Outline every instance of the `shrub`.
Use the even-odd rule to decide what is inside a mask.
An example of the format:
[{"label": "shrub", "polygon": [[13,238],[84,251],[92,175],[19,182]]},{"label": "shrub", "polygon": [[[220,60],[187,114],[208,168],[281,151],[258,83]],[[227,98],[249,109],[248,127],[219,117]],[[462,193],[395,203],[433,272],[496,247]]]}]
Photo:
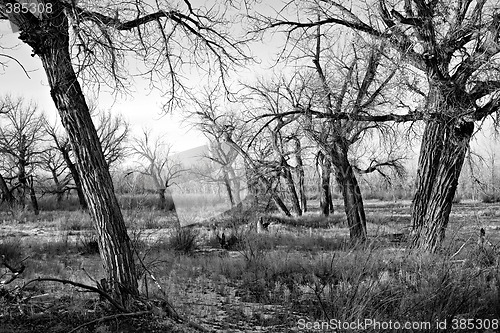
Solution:
[{"label": "shrub", "polygon": [[487,193],[483,193],[481,197],[481,201],[484,203],[496,203],[500,202],[500,193],[495,193],[489,192]]},{"label": "shrub", "polygon": [[89,231],[80,236],[79,240],[80,246],[80,251],[84,254],[91,255],[95,254],[99,254],[99,248],[98,237],[95,232],[91,231]]},{"label": "shrub", "polygon": [[198,240],[199,232],[192,228],[176,228],[170,238],[169,237],[168,246],[169,248],[175,251],[180,252],[187,254],[194,252],[198,247]]},{"label": "shrub", "polygon": [[9,262],[16,262],[20,260],[22,260],[23,253],[24,253],[20,242],[14,238],[10,238],[12,239],[7,239],[1,242],[0,244],[0,258],[2,257],[1,256],[5,256],[5,260]]}]

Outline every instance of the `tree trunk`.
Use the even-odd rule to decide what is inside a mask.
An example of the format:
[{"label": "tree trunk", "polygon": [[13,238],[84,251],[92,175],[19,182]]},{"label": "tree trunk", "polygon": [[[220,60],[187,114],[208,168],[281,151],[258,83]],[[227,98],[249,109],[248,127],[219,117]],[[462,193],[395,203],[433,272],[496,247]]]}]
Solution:
[{"label": "tree trunk", "polygon": [[158,209],[161,210],[165,210],[166,208],[166,202],[165,193],[166,189],[165,188],[161,188],[157,190],[158,192]]},{"label": "tree trunk", "polygon": [[9,205],[12,205],[14,202],[14,197],[9,189],[7,184],[5,181],[5,180],[1,174],[0,175],[0,189],[2,193],[2,201],[6,201]]},{"label": "tree trunk", "polygon": [[229,166],[229,173],[230,181],[232,185],[234,201],[237,205],[241,202],[240,191],[240,179],[236,174],[235,169],[231,166]]},{"label": "tree trunk", "polygon": [[29,189],[30,195],[30,199],[32,204],[32,208],[34,212],[35,215],[39,215],[39,207],[34,187],[34,183],[33,176],[30,176],[29,187],[31,188]]},{"label": "tree trunk", "polygon": [[232,192],[231,185],[228,173],[226,167],[224,167],[222,168],[223,176],[223,181],[225,186],[226,192],[227,192],[231,207],[235,207],[235,203]]},{"label": "tree trunk", "polygon": [[[271,183],[258,169],[258,168],[248,154],[235,143],[230,137],[226,137],[226,142],[236,150],[243,158],[247,169],[247,177],[249,180],[249,190],[250,188],[250,184],[253,184],[255,181],[255,177],[261,184],[261,186],[270,192],[271,197],[277,206],[279,210],[287,216],[291,216],[289,211],[279,196],[273,188]],[[248,173],[249,169],[251,173]],[[256,195],[254,198],[257,199]]]},{"label": "tree trunk", "polygon": [[[82,91],[72,66],[69,46],[68,21],[62,5],[58,2],[52,2],[53,13],[44,13],[44,21],[32,20],[24,23],[19,38],[32,47],[34,53],[40,57],[47,76],[51,91],[51,96],[60,115],[62,123],[68,134],[76,159],[77,166],[89,211],[93,218],[99,237],[99,249],[113,297],[124,306],[128,306],[131,299],[130,295],[138,295],[138,284],[131,246],[121,211],[115,195],[111,176],[87,105]],[[44,22],[42,27],[39,22]]]},{"label": "tree trunk", "polygon": [[367,236],[366,219],[363,201],[360,189],[352,167],[348,159],[347,154],[343,153],[344,154],[337,154],[338,160],[335,161],[336,180],[340,186],[343,198],[345,211],[350,232],[350,239],[354,242],[361,242],[365,241]]},{"label": "tree trunk", "polygon": [[82,185],[78,171],[76,166],[75,165],[71,160],[71,159],[69,155],[69,151],[65,148],[61,150],[64,159],[72,176],[73,180],[74,181],[80,206],[81,209],[86,210],[88,207],[84,192],[83,193]]},{"label": "tree trunk", "polygon": [[322,152],[318,152],[318,158],[317,165],[319,170],[320,178],[320,209],[323,216],[329,216],[329,214],[334,212],[333,206],[333,202],[331,192],[330,182],[331,168],[331,162]]},{"label": "tree trunk", "polygon": [[474,127],[473,122],[465,122],[458,126],[449,121],[429,121],[426,125],[421,146],[417,175],[417,185],[416,192],[412,205],[412,224],[415,235],[412,241],[412,247],[425,251],[432,252],[437,251],[444,237],[452,205],[452,201],[457,188],[460,172],[464,162]]},{"label": "tree trunk", "polygon": [[300,139],[294,136],[295,144],[295,155],[297,166],[296,166],[298,182],[298,189],[301,207],[303,212],[307,212],[307,200],[305,188],[305,175],[303,162],[301,153],[302,151],[301,146]]},{"label": "tree trunk", "polygon": [[257,206],[258,204],[258,183],[257,183],[255,178],[256,178],[255,174],[252,169],[245,160],[244,166],[245,164],[245,175],[247,183],[247,196],[251,198],[251,205],[253,206]]},{"label": "tree trunk", "polygon": [[302,211],[300,207],[299,197],[298,197],[290,167],[286,161],[284,157],[281,157],[280,166],[281,164],[281,174],[287,186],[291,201],[293,210],[297,216],[302,216]]}]

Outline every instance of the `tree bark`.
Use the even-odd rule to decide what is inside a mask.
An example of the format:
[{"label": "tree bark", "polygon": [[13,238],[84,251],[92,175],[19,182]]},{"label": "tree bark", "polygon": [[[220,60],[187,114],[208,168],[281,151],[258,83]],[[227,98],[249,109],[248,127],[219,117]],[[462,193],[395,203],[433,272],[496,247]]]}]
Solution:
[{"label": "tree bark", "polygon": [[30,198],[32,204],[32,208],[34,212],[35,215],[39,215],[39,207],[34,187],[34,183],[33,176],[30,176],[29,186]]},{"label": "tree bark", "polygon": [[1,201],[5,201],[10,205],[12,205],[14,202],[14,197],[9,189],[7,184],[5,181],[5,180],[1,174],[0,175],[0,189],[3,195],[2,198],[3,200]]},{"label": "tree bark", "polygon": [[338,151],[332,151],[331,155],[335,158],[333,163],[335,170],[335,174],[336,180],[340,187],[343,198],[345,211],[350,232],[350,237],[351,241],[356,243],[365,241],[367,236],[366,219],[364,209],[364,205],[360,189],[352,167],[348,159],[347,152],[346,150],[340,150]]},{"label": "tree bark", "polygon": [[284,180],[288,190],[288,193],[290,196],[291,201],[293,210],[296,216],[302,216],[302,211],[300,207],[300,204],[292,174],[290,170],[290,166],[282,155],[280,163],[281,167],[281,174]]},{"label": "tree bark", "polygon": [[423,251],[434,252],[438,250],[445,235],[445,231],[448,224],[452,203],[458,184],[459,177],[466,155],[474,126],[473,122],[465,122],[458,126],[454,122],[444,121],[429,121],[426,125],[421,146],[417,175],[417,189],[412,205],[412,224],[415,236],[412,241],[412,247]]},{"label": "tree bark", "polygon": [[296,166],[298,182],[298,189],[300,201],[300,205],[303,212],[307,212],[307,200],[305,186],[305,175],[303,161],[301,152],[302,150],[300,140],[298,137],[294,137],[295,143],[295,155],[297,166]]},{"label": "tree bark", "polygon": [[225,167],[223,167],[223,180],[225,187],[230,203],[231,207],[235,207],[235,203],[232,192],[231,185],[228,173]]},{"label": "tree bark", "polygon": [[138,295],[138,284],[130,241],[126,229],[122,214],[115,195],[112,180],[99,140],[97,132],[93,124],[87,104],[71,63],[69,48],[68,20],[65,14],[63,6],[58,2],[52,2],[53,13],[44,13],[44,19],[40,21],[36,19],[27,21],[23,24],[21,33],[19,38],[33,48],[33,53],[39,56],[45,70],[51,90],[51,96],[60,115],[62,123],[68,134],[76,159],[77,166],[89,211],[93,218],[99,238],[99,248],[113,297],[124,306],[129,306],[132,295]]},{"label": "tree bark", "polygon": [[317,165],[319,170],[320,178],[320,184],[319,188],[320,192],[320,209],[323,216],[329,216],[329,214],[334,212],[333,203],[331,192],[330,181],[330,176],[332,171],[331,166],[331,162],[322,152],[318,152],[318,158]]}]

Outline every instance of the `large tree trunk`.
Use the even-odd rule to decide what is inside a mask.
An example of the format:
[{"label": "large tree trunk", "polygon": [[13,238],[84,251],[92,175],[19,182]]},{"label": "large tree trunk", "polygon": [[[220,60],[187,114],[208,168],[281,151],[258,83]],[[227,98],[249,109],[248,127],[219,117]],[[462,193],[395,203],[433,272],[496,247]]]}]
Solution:
[{"label": "large tree trunk", "polygon": [[290,197],[292,205],[293,210],[296,216],[302,216],[302,211],[300,207],[300,204],[292,174],[290,170],[290,164],[289,166],[284,157],[282,157],[280,162],[281,166],[281,173],[287,187]]},{"label": "large tree trunk", "polygon": [[339,159],[334,162],[335,171],[335,176],[341,190],[343,198],[345,211],[350,232],[350,239],[354,242],[361,242],[365,241],[367,236],[366,219],[363,201],[360,189],[352,167],[348,159],[347,153],[335,154]]},{"label": "large tree trunk", "polygon": [[113,297],[126,306],[130,303],[130,295],[138,295],[138,286],[136,272],[129,238],[126,229],[122,214],[115,195],[111,176],[94,126],[82,91],[72,66],[69,47],[68,21],[63,8],[59,2],[53,2],[53,12],[44,14],[43,26],[36,20],[25,22],[19,38],[32,47],[34,53],[40,57],[50,85],[52,98],[59,112],[62,123],[68,134],[76,157],[76,162],[85,196],[99,236],[99,247]]},{"label": "large tree trunk", "polygon": [[424,251],[435,252],[439,247],[445,235],[445,231],[448,224],[453,198],[457,188],[460,172],[464,162],[474,128],[474,124],[470,122],[465,122],[458,126],[449,121],[429,121],[426,125],[421,146],[417,175],[417,187],[412,206],[412,223],[415,235],[412,241],[412,246]]}]

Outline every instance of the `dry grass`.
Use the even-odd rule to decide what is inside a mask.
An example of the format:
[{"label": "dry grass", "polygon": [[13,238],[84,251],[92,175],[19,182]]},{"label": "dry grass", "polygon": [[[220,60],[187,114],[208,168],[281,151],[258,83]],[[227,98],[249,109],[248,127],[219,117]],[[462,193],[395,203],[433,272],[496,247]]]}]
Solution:
[{"label": "dry grass", "polygon": [[[225,224],[227,236],[232,234],[240,240],[232,251],[223,251],[203,225],[191,228],[165,229],[164,213],[144,208],[124,211],[124,215],[137,253],[141,292],[151,297],[168,297],[182,315],[220,331],[240,329],[252,332],[260,325],[274,332],[285,332],[295,328],[299,319],[326,321],[333,319],[349,321],[368,318],[384,321],[422,321],[451,320],[455,318],[498,318],[500,314],[498,253],[493,231],[499,225],[498,214],[492,214],[497,207],[462,202],[454,208],[446,246],[441,253],[431,256],[406,251],[403,244],[395,245],[380,236],[372,238],[366,246],[354,248],[347,243],[341,213],[325,218],[309,214],[302,218],[278,219],[283,224],[277,232],[257,234],[242,227],[251,220],[243,219]],[[98,254],[86,250],[85,243],[93,243],[90,219],[86,213],[77,211],[65,212],[49,211],[35,217],[26,212],[0,216],[11,220],[1,225],[3,234],[0,243],[0,252],[15,264],[24,259],[27,268],[16,284],[40,276],[59,277],[93,285],[104,275]],[[58,332],[90,319],[103,314],[95,295],[76,292],[74,288],[52,283],[35,284],[19,293],[19,298],[10,301],[1,295],[0,324],[19,326],[19,301],[29,296],[33,299],[21,307],[28,317],[42,316],[41,322]],[[367,203],[368,218],[375,227],[394,228],[407,224],[408,205]],[[484,227],[492,245],[478,247],[475,235],[479,227]],[[47,310],[49,306],[62,310],[53,304],[64,304],[67,315]],[[150,279],[152,274],[159,282],[161,289]],[[117,327],[105,326],[113,332]],[[31,301],[33,310],[26,310]],[[158,320],[147,321],[158,324]]]}]

